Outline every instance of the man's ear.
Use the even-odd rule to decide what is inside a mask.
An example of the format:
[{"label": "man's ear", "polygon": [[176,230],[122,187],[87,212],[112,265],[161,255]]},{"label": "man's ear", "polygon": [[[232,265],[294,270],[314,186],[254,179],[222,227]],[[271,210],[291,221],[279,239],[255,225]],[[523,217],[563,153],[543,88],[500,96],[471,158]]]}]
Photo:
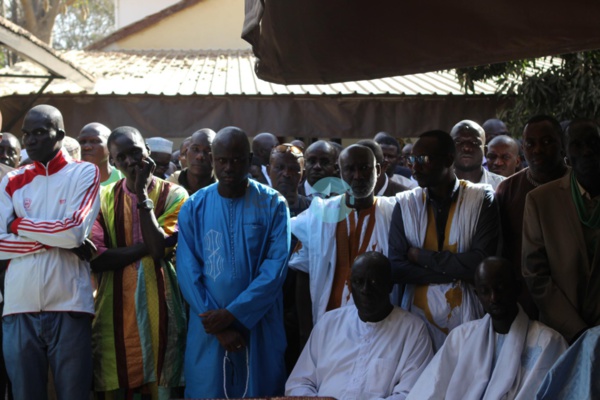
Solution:
[{"label": "man's ear", "polygon": [[249,161],[248,165],[252,165],[252,160],[254,155],[251,151],[249,154]]},{"label": "man's ear", "polygon": [[56,129],[56,136],[58,141],[60,141],[64,139],[65,135],[66,135],[64,130],[62,129]]},{"label": "man's ear", "polygon": [[379,178],[382,172],[381,165],[378,163],[377,162],[375,166],[377,174],[377,178]]},{"label": "man's ear", "polygon": [[112,157],[113,156],[109,156],[108,161],[110,165],[114,167],[115,165],[114,161]]}]

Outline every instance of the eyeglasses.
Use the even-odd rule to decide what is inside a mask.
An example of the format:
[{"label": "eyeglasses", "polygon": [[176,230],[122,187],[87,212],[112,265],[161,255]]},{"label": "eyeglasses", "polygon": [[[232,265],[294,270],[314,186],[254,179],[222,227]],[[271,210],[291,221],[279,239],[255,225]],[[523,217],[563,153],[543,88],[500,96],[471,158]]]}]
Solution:
[{"label": "eyeglasses", "polygon": [[408,155],[410,156],[406,156],[408,163],[413,165],[418,164],[422,165],[429,164],[431,160],[431,156],[425,155],[421,155],[417,156],[413,155]]},{"label": "eyeglasses", "polygon": [[297,146],[290,144],[286,143],[284,144],[278,145],[273,148],[271,154],[276,153],[290,153],[297,158],[303,158],[303,154],[299,147],[295,147]]}]

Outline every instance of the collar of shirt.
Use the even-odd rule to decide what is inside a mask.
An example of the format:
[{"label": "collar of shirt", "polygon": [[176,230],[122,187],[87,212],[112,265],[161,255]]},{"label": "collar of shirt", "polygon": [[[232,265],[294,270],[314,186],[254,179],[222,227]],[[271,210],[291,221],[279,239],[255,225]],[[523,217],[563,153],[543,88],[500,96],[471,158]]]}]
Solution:
[{"label": "collar of shirt", "polygon": [[577,185],[582,197],[588,200],[592,200],[591,194],[588,192],[586,190],[579,182],[576,178]]},{"label": "collar of shirt", "polygon": [[386,172],[381,172],[384,174],[385,178],[385,182],[383,186],[377,194],[377,196],[383,196],[388,186],[389,180],[388,176],[384,173]]},{"label": "collar of shirt", "polygon": [[261,171],[267,182],[270,187],[272,187],[272,183],[267,171],[267,167],[265,165],[261,165]]}]

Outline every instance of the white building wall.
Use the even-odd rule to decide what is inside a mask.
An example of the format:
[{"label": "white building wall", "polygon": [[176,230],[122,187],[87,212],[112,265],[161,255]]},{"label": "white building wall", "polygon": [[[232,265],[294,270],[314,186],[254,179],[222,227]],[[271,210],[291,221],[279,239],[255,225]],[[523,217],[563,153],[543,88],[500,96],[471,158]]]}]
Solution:
[{"label": "white building wall", "polygon": [[115,0],[115,21],[116,29],[119,29],[143,18],[149,15],[153,14],[178,2],[180,0]]}]

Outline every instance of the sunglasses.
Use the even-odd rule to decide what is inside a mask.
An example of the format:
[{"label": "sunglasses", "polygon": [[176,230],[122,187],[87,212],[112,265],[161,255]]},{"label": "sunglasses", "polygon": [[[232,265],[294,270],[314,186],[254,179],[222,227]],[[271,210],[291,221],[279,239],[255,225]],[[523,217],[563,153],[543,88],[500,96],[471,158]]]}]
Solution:
[{"label": "sunglasses", "polygon": [[278,145],[273,148],[271,153],[290,153],[297,158],[302,158],[303,154],[301,150],[297,147],[291,144],[284,144]]},{"label": "sunglasses", "polygon": [[427,155],[421,155],[417,156],[413,155],[410,155],[406,157],[408,163],[413,164],[413,165],[418,164],[422,165],[429,164],[431,160],[431,157]]}]

